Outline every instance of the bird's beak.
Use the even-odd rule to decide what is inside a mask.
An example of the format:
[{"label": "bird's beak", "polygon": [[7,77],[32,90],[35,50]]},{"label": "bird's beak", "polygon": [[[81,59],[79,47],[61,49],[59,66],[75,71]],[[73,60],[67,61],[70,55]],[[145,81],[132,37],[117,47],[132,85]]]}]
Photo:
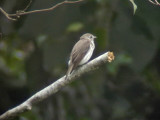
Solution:
[{"label": "bird's beak", "polygon": [[94,38],[97,38],[95,35]]}]

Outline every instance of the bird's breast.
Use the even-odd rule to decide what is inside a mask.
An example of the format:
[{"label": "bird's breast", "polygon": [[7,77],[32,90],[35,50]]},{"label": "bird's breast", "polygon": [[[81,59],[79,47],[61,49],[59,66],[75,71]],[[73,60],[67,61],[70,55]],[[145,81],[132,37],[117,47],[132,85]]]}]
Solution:
[{"label": "bird's breast", "polygon": [[90,44],[90,47],[88,51],[84,57],[79,64],[80,65],[82,65],[89,61],[89,60],[91,57],[95,48],[95,45],[93,39]]}]

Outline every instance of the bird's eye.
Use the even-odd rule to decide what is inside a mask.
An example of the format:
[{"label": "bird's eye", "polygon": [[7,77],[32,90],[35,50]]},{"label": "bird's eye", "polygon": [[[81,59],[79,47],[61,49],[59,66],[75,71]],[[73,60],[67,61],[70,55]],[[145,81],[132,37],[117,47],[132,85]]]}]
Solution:
[{"label": "bird's eye", "polygon": [[94,37],[91,35],[90,38],[91,39]]}]

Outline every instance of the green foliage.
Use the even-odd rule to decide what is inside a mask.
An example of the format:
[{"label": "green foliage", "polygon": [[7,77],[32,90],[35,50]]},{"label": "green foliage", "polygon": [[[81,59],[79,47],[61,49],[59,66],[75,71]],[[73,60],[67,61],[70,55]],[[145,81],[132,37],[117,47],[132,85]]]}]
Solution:
[{"label": "green foliage", "polygon": [[[0,63],[1,68],[0,68],[6,75],[11,76],[13,77],[9,84],[12,86],[20,86],[24,85],[24,83],[26,79],[26,74],[24,68],[24,61],[26,56],[23,50],[19,48],[19,47],[21,43],[19,42],[19,38],[17,38],[16,34],[15,36],[13,35],[12,37],[12,35],[0,41],[1,47],[1,54],[0,58],[1,64]],[[19,84],[16,83],[19,82]]]}]

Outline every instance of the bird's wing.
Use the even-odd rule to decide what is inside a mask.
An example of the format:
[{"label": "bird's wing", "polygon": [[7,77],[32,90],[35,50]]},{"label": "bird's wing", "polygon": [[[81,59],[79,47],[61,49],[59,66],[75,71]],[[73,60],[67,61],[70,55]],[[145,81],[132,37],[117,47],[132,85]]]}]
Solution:
[{"label": "bird's wing", "polygon": [[73,62],[74,64],[74,68],[73,69],[78,66],[81,61],[87,53],[90,48],[90,41],[88,40],[79,40],[75,45],[72,50],[70,58],[72,64]]},{"label": "bird's wing", "polygon": [[72,50],[70,57],[70,61],[67,73],[66,74],[66,78],[64,79],[67,79],[69,74],[76,68],[87,53],[90,48],[90,41],[88,40],[79,40],[75,45]]}]

